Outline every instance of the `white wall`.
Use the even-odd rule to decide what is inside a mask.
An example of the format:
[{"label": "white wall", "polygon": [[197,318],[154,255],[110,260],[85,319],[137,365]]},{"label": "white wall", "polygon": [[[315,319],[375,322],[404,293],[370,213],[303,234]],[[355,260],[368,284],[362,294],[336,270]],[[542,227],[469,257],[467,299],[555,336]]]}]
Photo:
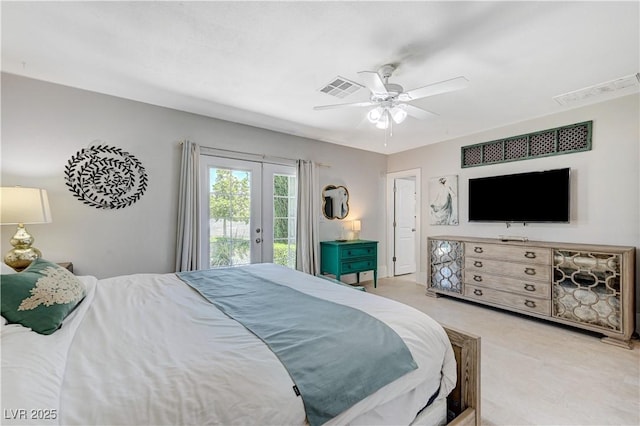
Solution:
[{"label": "white wall", "polygon": [[[27,226],[36,239],[35,244],[51,262],[72,261],[77,274],[95,275],[100,278],[122,274],[173,271],[175,254],[177,185],[180,155],[179,140],[187,139],[204,146],[296,159],[310,159],[330,166],[320,168],[321,185],[331,184],[345,185],[350,193],[351,214],[345,219],[362,219],[361,238],[380,240],[381,250],[385,250],[383,214],[386,156],[174,110],[2,73],[2,107],[1,186],[34,186],[48,190],[54,223]],[[148,189],[139,201],[129,207],[117,210],[102,210],[84,205],[67,190],[64,180],[64,165],[78,151],[96,140],[126,150],[143,163],[149,178]],[[322,239],[334,239],[339,232],[340,221],[322,221],[320,228]],[[0,246],[3,255],[10,249],[9,240],[15,230],[15,226],[2,226]]]},{"label": "white wall", "polygon": [[[420,272],[426,278],[427,264],[426,240],[428,236],[453,235],[497,238],[500,234],[525,236],[532,240],[636,246],[636,299],[640,298],[640,253],[637,248],[640,244],[640,96],[636,94],[516,124],[388,156],[388,173],[420,167],[422,172],[422,220]],[[571,167],[571,220],[569,224],[517,224],[508,229],[502,224],[468,222],[467,190],[469,178],[560,168]],[[581,122],[593,120],[592,151],[461,169],[461,147]],[[458,175],[460,226],[435,226],[429,224],[428,205],[428,183],[430,178],[450,174]],[[635,305],[640,309],[640,302]]]}]

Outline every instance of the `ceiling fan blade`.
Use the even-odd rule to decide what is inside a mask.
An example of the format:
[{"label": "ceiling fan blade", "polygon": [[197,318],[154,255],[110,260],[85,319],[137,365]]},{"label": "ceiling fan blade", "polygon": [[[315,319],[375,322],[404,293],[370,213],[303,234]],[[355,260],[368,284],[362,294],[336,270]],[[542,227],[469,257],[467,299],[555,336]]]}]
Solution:
[{"label": "ceiling fan blade", "polygon": [[375,96],[380,97],[388,97],[389,94],[380,76],[377,72],[371,71],[360,71],[358,73],[362,81],[365,85]]},{"label": "ceiling fan blade", "polygon": [[313,107],[314,110],[322,110],[338,108],[343,107],[361,107],[372,106],[377,105],[377,103],[372,101],[364,101],[362,102],[356,102],[352,103],[338,104],[318,106]]},{"label": "ceiling fan blade", "polygon": [[409,104],[401,104],[397,106],[404,108],[403,109],[407,112],[407,114],[415,118],[422,120],[439,115],[437,114]]},{"label": "ceiling fan blade", "polygon": [[414,89],[404,93],[399,94],[397,99],[401,101],[409,101],[426,97],[458,90],[466,88],[468,85],[468,80],[464,77],[461,76],[422,87]]}]

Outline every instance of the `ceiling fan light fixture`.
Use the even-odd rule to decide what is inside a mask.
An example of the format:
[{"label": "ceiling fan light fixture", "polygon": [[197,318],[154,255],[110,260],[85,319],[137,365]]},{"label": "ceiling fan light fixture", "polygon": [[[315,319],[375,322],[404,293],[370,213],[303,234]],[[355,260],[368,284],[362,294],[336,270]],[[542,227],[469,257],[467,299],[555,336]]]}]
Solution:
[{"label": "ceiling fan light fixture", "polygon": [[367,115],[368,120],[373,124],[377,124],[383,115],[384,110],[382,108],[378,106],[378,107],[371,109]]},{"label": "ceiling fan light fixture", "polygon": [[396,124],[400,124],[401,123],[406,119],[407,115],[407,113],[405,109],[401,107],[397,106],[394,106],[390,111],[392,118]]},{"label": "ceiling fan light fixture", "polygon": [[386,129],[388,128],[390,123],[389,114],[388,110],[385,109],[376,123],[376,127],[380,129]]}]

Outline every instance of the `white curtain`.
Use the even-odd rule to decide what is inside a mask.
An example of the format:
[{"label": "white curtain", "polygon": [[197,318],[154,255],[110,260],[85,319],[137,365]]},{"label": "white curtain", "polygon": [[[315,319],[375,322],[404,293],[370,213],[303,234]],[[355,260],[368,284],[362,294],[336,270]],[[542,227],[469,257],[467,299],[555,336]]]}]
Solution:
[{"label": "white curtain", "polygon": [[196,144],[185,140],[182,144],[182,154],[179,187],[176,259],[176,271],[188,271],[202,269],[201,254],[200,197],[200,169],[199,165],[200,147]]},{"label": "white curtain", "polygon": [[319,274],[319,257],[318,253],[319,241],[319,229],[318,220],[320,212],[320,199],[318,169],[316,164],[311,161],[297,160],[297,178],[298,182],[297,205],[297,214],[296,269],[314,275]]}]

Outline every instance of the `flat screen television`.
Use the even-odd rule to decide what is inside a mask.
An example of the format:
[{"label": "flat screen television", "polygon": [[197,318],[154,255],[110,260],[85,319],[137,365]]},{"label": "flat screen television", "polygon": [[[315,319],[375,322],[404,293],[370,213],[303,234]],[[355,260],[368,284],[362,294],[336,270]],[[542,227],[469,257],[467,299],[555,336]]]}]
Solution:
[{"label": "flat screen television", "polygon": [[543,222],[569,223],[570,219],[570,168],[559,169],[534,172],[469,179],[468,194],[469,222],[520,222],[524,223]]}]

